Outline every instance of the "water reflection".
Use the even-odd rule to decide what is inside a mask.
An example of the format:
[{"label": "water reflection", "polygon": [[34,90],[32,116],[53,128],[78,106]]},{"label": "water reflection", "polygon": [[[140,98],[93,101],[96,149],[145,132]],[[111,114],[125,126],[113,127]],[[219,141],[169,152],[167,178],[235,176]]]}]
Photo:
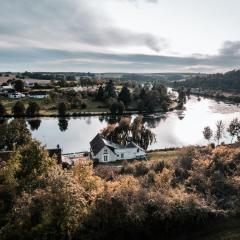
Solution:
[{"label": "water reflection", "polygon": [[41,120],[39,119],[30,119],[32,120],[28,120],[28,123],[30,127],[31,131],[33,131],[38,130],[41,124]]},{"label": "water reflection", "polygon": [[106,122],[108,124],[115,124],[119,122],[121,118],[120,116],[99,116],[99,121],[103,123]]},{"label": "water reflection", "polygon": [[146,116],[143,117],[143,121],[146,125],[147,127],[151,128],[155,128],[159,125],[161,121],[165,121],[167,119],[167,115],[165,114],[161,116],[156,116],[158,115],[154,116],[154,114],[152,117]]},{"label": "water reflection", "polygon": [[61,118],[58,120],[58,124],[60,131],[64,132],[65,131],[68,129],[68,119],[66,118]]},{"label": "water reflection", "polygon": [[[202,131],[205,126],[210,126],[214,131],[215,129],[216,121],[223,120],[226,125],[235,117],[240,118],[240,109],[237,105],[229,104],[221,102],[219,103],[211,99],[201,98],[201,101],[198,101],[197,97],[192,96],[187,102],[184,110],[178,110],[162,115],[150,115],[144,116],[144,122],[156,134],[157,142],[151,145],[149,149],[163,148],[168,147],[179,147],[188,145],[203,144],[207,143],[203,137]],[[63,148],[63,152],[89,151],[89,143],[97,133],[98,133],[109,124],[117,123],[121,118],[118,116],[97,116],[95,117],[82,117],[65,119],[49,118],[41,118],[42,122],[38,130],[32,131],[33,137],[39,140],[50,148],[56,147],[57,143]],[[230,142],[231,139],[227,138],[226,137],[225,142]]]}]

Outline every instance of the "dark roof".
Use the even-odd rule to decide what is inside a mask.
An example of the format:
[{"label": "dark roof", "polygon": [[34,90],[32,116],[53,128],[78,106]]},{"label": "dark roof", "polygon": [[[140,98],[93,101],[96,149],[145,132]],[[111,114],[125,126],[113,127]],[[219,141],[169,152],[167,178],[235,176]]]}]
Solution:
[{"label": "dark roof", "polygon": [[4,151],[0,152],[0,162],[4,161],[4,162],[8,161],[11,157],[12,151]]},{"label": "dark roof", "polygon": [[95,155],[99,153],[101,149],[105,146],[105,144],[103,140],[103,139],[100,134],[97,134],[94,138],[90,143],[91,148],[94,154]]},{"label": "dark roof", "polygon": [[132,142],[129,142],[126,146],[126,148],[138,148],[145,152],[146,151],[135,143],[131,141]]},{"label": "dark roof", "polygon": [[62,161],[62,150],[59,148],[55,149],[48,149],[49,155],[51,157],[55,156],[56,158],[58,163],[61,163]]}]

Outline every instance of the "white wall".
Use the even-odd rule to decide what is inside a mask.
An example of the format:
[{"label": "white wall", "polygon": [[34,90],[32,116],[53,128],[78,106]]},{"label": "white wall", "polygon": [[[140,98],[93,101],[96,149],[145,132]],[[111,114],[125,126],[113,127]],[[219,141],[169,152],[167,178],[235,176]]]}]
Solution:
[{"label": "white wall", "polygon": [[[117,160],[117,158],[115,154],[106,146],[95,156],[92,157],[99,159],[99,162],[103,162],[106,163],[104,160],[104,155],[107,155],[108,157],[108,162],[112,162]],[[107,150],[107,154],[104,154],[104,150]]]},{"label": "white wall", "polygon": [[[123,149],[116,149],[117,159],[118,160],[127,159],[125,160],[133,159],[137,157],[142,157],[146,155],[146,153],[140,149],[139,150],[139,152],[137,152],[137,150],[138,148],[125,148]],[[121,154],[125,154],[124,155],[122,159]]]}]

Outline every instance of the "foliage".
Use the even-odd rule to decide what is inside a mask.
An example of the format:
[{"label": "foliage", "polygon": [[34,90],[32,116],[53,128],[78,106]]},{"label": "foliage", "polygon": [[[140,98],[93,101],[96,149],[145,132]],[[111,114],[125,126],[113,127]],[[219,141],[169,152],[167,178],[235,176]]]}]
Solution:
[{"label": "foliage", "polygon": [[25,115],[25,107],[23,102],[21,101],[17,101],[13,107],[12,109],[12,113],[15,115],[13,116],[20,117]]},{"label": "foliage", "polygon": [[39,115],[40,107],[38,103],[36,102],[29,102],[29,105],[26,111],[27,116],[32,117],[37,116],[35,115]]},{"label": "foliage", "polygon": [[122,117],[119,123],[118,124],[110,125],[102,131],[102,135],[109,140],[124,145],[126,145],[127,141],[130,139],[140,146],[141,147],[146,150],[150,144],[152,144],[155,140],[155,135],[144,125],[142,116],[138,116],[133,120],[132,124],[130,118]]},{"label": "foliage", "polygon": [[120,93],[119,94],[119,100],[123,102],[125,106],[128,106],[131,102],[131,95],[129,90],[127,86],[125,86],[127,85],[123,86]]},{"label": "foliage", "polygon": [[16,80],[14,83],[14,87],[16,91],[21,92],[25,91],[24,90],[24,82],[21,80]]},{"label": "foliage", "polygon": [[58,112],[60,116],[65,116],[67,112],[68,108],[66,103],[64,102],[60,102],[58,106]]},{"label": "foliage", "polygon": [[[124,161],[122,170],[116,171],[114,167],[108,166],[103,170],[102,165],[94,169],[92,163],[86,160],[80,161],[70,169],[64,170],[56,164],[55,160],[48,157],[47,151],[36,141],[32,141],[19,148],[13,153],[11,159],[0,169],[0,194],[1,198],[0,219],[1,228],[0,238],[4,240],[9,239],[104,239],[134,239],[181,239],[198,230],[206,228],[217,221],[224,220],[239,213],[240,168],[240,151],[238,147],[232,146],[220,146],[213,150],[209,147],[201,148],[188,148],[182,149],[176,160],[166,162],[157,160],[149,161],[135,161],[131,163]],[[102,179],[95,175],[102,176]]]},{"label": "foliage", "polygon": [[6,115],[6,109],[2,103],[0,101],[0,117],[2,117]]},{"label": "foliage", "polygon": [[213,135],[213,132],[209,126],[208,126],[204,128],[203,133],[204,138],[205,138],[209,143]]},{"label": "foliage", "polygon": [[20,120],[16,119],[9,122],[4,122],[4,123],[0,125],[0,133],[1,137],[0,142],[0,149],[13,150],[14,148],[25,144],[28,143],[31,138],[31,134],[27,127],[26,123],[24,120]]}]

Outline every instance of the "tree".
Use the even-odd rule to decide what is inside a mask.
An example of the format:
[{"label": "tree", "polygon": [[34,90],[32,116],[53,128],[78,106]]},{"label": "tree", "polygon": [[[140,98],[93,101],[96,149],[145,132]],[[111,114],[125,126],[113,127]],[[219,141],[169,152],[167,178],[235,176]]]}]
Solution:
[{"label": "tree", "polygon": [[117,96],[115,89],[115,87],[113,81],[114,80],[109,80],[106,85],[104,90],[106,98],[116,98]]},{"label": "tree", "polygon": [[6,109],[4,105],[0,102],[0,117],[2,117],[6,115]]},{"label": "tree", "polygon": [[203,133],[204,138],[205,138],[209,143],[213,135],[213,132],[209,126],[208,126],[204,128]]},{"label": "tree", "polygon": [[0,149],[12,150],[15,148],[13,147],[18,147],[23,145],[29,142],[31,138],[31,134],[27,127],[27,125],[25,121],[23,120],[15,119],[9,122],[6,122],[0,125],[0,137],[1,135],[0,144]]},{"label": "tree", "polygon": [[115,115],[116,113],[117,115],[118,109],[118,102],[117,101],[113,101],[115,102],[111,103],[110,107],[109,107],[111,114]]},{"label": "tree", "polygon": [[98,90],[98,92],[96,96],[96,100],[99,101],[103,101],[104,99],[104,90],[102,85],[101,85]]},{"label": "tree", "polygon": [[215,134],[214,138],[216,138],[214,139],[218,142],[218,146],[220,141],[224,136],[225,132],[225,126],[222,120],[218,121],[216,124],[216,129],[217,127]]},{"label": "tree", "polygon": [[120,93],[119,94],[119,100],[123,102],[125,106],[129,105],[131,101],[131,94],[127,86],[125,84],[122,88]]},{"label": "tree", "polygon": [[13,107],[12,110],[12,114],[13,112],[14,116],[18,117],[26,115],[25,114],[25,107],[22,101],[17,101]]},{"label": "tree", "polygon": [[68,108],[65,102],[61,102],[60,104],[59,102],[58,108],[58,112],[60,116],[65,116],[67,112]]},{"label": "tree", "polygon": [[19,92],[23,92],[24,90],[24,82],[21,80],[16,80],[14,86],[15,90]]},{"label": "tree", "polygon": [[118,104],[118,112],[119,114],[123,114],[123,113],[125,109],[125,107],[122,101],[121,100]]},{"label": "tree", "polygon": [[29,102],[29,105],[26,111],[26,113],[29,117],[33,117],[37,115],[39,115],[40,107],[38,103],[36,102]]},{"label": "tree", "polygon": [[131,139],[137,144],[144,149],[147,150],[148,146],[153,143],[156,139],[155,138],[155,134],[149,129],[144,126],[143,120],[142,116],[137,116],[134,120],[132,124],[131,123],[131,119],[129,118],[123,117],[117,125],[110,125],[102,131],[102,135],[109,140],[115,142],[119,144],[125,145],[129,139]]},{"label": "tree", "polygon": [[231,122],[228,128],[227,127],[227,132],[229,133],[232,138],[231,139],[231,144],[233,140],[233,138],[237,136],[238,138],[240,131],[240,123],[238,119],[236,118],[234,118]]}]

